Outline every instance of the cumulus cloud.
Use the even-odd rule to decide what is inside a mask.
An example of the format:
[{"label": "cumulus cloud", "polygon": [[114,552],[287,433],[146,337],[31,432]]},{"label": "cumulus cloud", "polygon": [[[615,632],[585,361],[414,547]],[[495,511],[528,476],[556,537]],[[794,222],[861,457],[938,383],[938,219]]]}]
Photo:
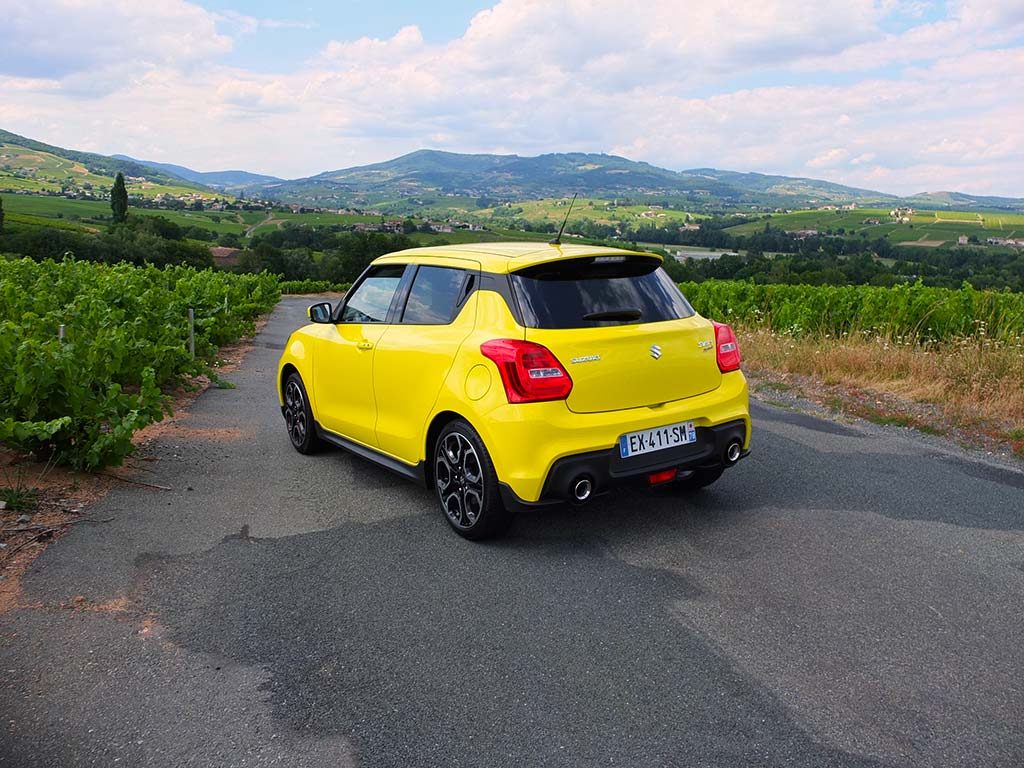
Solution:
[{"label": "cumulus cloud", "polygon": [[115,69],[124,72],[157,66],[184,66],[207,60],[231,49],[232,39],[217,32],[215,17],[198,6],[177,0],[148,0],[144,3],[127,0],[60,0],[45,2],[34,0],[7,0],[4,5],[3,22],[0,26],[0,49],[5,52],[0,67],[2,74],[32,77],[59,78]]},{"label": "cumulus cloud", "polygon": [[[1006,0],[950,2],[943,20],[919,1],[855,0],[832,6],[809,0],[743,0],[685,5],[669,0],[650,0],[641,7],[624,0],[504,0],[473,17],[463,34],[442,44],[427,43],[417,26],[401,26],[389,37],[332,40],[295,69],[267,73],[231,68],[222,63],[236,36],[275,24],[239,14],[213,14],[182,0],[160,0],[146,4],[107,2],[99,12],[86,1],[45,4],[43,25],[37,7],[15,0],[13,21],[0,29],[0,47],[20,53],[0,60],[0,118],[6,127],[71,147],[142,155],[211,169],[230,165],[292,176],[379,160],[427,145],[457,151],[609,151],[674,168],[710,166],[827,177],[842,182],[907,193],[937,186],[1019,195],[1024,153],[1017,125],[1024,124],[1024,107],[1010,86],[1024,69],[1024,5]],[[61,29],[52,36],[37,31],[62,14]]]}]

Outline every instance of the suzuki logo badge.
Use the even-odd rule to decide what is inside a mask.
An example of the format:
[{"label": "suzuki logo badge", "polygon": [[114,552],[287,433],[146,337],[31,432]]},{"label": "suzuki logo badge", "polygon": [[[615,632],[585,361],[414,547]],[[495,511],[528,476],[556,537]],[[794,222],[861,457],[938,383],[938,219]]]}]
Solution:
[{"label": "suzuki logo badge", "polygon": [[662,353],[661,346],[655,344],[650,347],[650,353],[651,357],[657,360],[661,357]]}]

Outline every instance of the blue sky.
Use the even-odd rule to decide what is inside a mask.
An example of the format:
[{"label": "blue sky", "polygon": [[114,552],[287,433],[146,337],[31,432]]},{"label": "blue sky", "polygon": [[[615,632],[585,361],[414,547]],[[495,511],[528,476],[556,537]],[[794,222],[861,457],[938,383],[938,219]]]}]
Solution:
[{"label": "blue sky", "polygon": [[674,169],[709,167],[813,177],[895,193],[950,189],[981,194],[1024,195],[1024,94],[1015,86],[1024,70],[1024,4],[1018,0],[736,0],[682,4],[675,0],[567,0],[308,2],[293,4],[224,0],[6,0],[0,44],[0,127],[54,144],[110,154],[117,152],[207,170],[238,168],[291,177],[373,162],[425,147],[461,152],[540,153],[566,151],[608,152]]},{"label": "blue sky", "polygon": [[255,34],[243,37],[225,59],[227,63],[256,70],[273,71],[295,69],[308,59],[312,52],[320,50],[333,39],[389,38],[403,26],[414,25],[420,29],[427,42],[442,43],[460,36],[473,16],[494,3],[463,0],[425,3],[417,0],[401,0],[397,2],[384,2],[368,0],[333,2],[326,1],[285,4],[265,1],[240,3],[233,0],[197,3],[210,11],[221,13],[240,13],[250,17],[282,21],[293,25],[260,30]]}]

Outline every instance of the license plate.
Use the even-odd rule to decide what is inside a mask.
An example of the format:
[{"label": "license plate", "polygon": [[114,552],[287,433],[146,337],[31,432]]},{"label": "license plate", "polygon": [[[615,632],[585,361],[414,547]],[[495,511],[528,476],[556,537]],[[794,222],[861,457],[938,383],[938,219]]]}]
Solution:
[{"label": "license plate", "polygon": [[693,422],[684,422],[646,430],[630,433],[622,435],[619,440],[620,456],[624,458],[666,449],[696,442],[696,435]]}]

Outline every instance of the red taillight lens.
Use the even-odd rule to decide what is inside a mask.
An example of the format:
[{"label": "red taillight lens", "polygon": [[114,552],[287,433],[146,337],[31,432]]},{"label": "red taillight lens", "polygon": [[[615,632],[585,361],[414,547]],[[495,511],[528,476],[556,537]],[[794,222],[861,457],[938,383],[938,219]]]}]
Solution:
[{"label": "red taillight lens", "polygon": [[718,365],[722,373],[739,370],[741,365],[741,355],[736,336],[730,325],[713,322],[716,339],[716,352]]},{"label": "red taillight lens", "polygon": [[531,342],[507,339],[488,341],[480,346],[482,354],[495,363],[500,373],[509,403],[519,403],[566,399],[572,390],[572,381],[568,373],[555,356],[544,346]]}]

